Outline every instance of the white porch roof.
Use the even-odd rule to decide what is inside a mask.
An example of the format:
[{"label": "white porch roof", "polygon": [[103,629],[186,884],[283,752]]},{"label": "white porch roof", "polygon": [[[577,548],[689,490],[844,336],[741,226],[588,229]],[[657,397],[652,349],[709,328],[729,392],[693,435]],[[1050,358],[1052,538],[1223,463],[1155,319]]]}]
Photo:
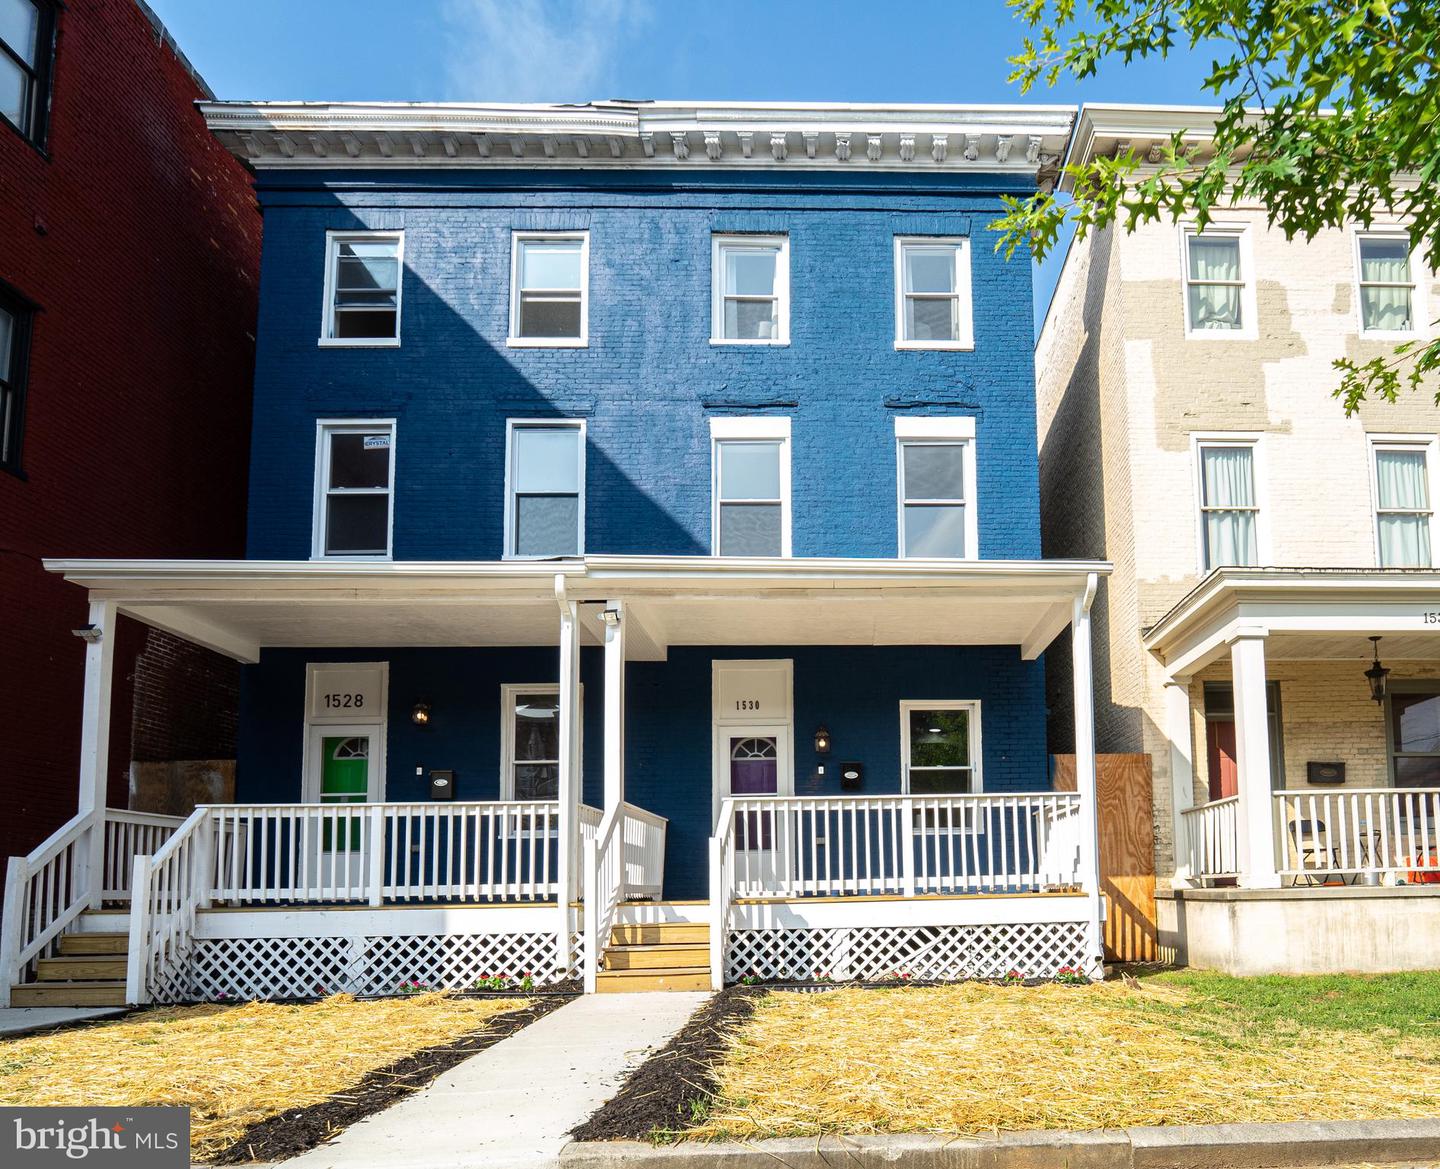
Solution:
[{"label": "white porch roof", "polygon": [[91,601],[114,602],[119,612],[242,661],[255,661],[264,647],[522,646],[559,644],[558,597],[584,603],[582,640],[600,644],[599,604],[619,597],[627,604],[627,655],[634,660],[661,660],[673,645],[1017,645],[1026,659],[1036,658],[1071,621],[1076,600],[1084,600],[1111,565],[1096,561],[978,561],[587,556],[549,561],[408,561],[388,562],[270,561],[46,560],[47,569],[88,590]]},{"label": "white porch roof", "polygon": [[1371,658],[1370,635],[1382,635],[1381,656],[1387,660],[1440,659],[1440,571],[1425,569],[1390,569],[1228,568],[1214,571],[1143,635],[1146,648],[1157,656],[1173,677],[1189,676],[1224,654],[1237,635],[1265,635],[1265,657],[1274,660],[1358,660]]}]

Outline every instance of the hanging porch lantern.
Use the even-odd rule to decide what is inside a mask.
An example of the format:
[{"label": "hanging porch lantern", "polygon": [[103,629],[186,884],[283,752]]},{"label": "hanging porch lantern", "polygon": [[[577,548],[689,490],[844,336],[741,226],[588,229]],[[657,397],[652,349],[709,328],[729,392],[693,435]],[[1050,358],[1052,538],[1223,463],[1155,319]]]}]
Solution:
[{"label": "hanging porch lantern", "polygon": [[1378,644],[1381,639],[1379,635],[1370,637],[1374,658],[1373,663],[1365,673],[1369,686],[1372,699],[1378,703],[1383,703],[1387,693],[1387,681],[1390,670],[1382,666],[1378,656]]}]

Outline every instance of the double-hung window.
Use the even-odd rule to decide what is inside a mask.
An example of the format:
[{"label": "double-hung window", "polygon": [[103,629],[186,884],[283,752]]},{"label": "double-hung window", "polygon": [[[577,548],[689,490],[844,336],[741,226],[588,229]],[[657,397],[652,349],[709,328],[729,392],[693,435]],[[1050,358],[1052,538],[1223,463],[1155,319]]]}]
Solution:
[{"label": "double-hung window", "polygon": [[978,527],[975,507],[974,420],[968,417],[929,417],[896,420],[899,515],[899,554],[903,557],[936,558],[973,558],[977,557]]},{"label": "double-hung window", "polygon": [[1386,442],[1373,442],[1378,562],[1380,567],[1431,567],[1433,515],[1430,476],[1430,443]]},{"label": "double-hung window", "polygon": [[789,283],[788,236],[715,235],[712,240],[712,344],[787,344],[789,339]]},{"label": "double-hung window", "polygon": [[393,346],[399,344],[403,261],[403,235],[399,232],[327,232],[327,259],[324,318],[320,344],[339,346]]},{"label": "double-hung window", "polygon": [[966,349],[973,345],[970,294],[970,260],[968,240],[957,238],[897,237],[895,243],[896,285],[896,347],[911,349]]},{"label": "double-hung window", "polygon": [[516,346],[586,346],[588,335],[588,233],[576,232],[554,234],[515,232],[512,238],[512,289],[509,345]]},{"label": "double-hung window", "polygon": [[713,456],[713,495],[712,538],[714,554],[722,556],[779,557],[790,555],[790,421],[784,417],[755,418],[716,418],[711,421]]},{"label": "double-hung window", "polygon": [[1250,334],[1253,329],[1253,300],[1244,269],[1245,262],[1242,232],[1230,230],[1207,230],[1203,232],[1186,231],[1184,235],[1184,260],[1187,334],[1194,335]]},{"label": "double-hung window", "polygon": [[559,797],[560,735],[559,688],[553,684],[505,685],[502,691],[502,745],[501,800],[535,801],[553,800]]},{"label": "double-hung window", "polygon": [[313,557],[387,559],[391,554],[392,509],[395,424],[393,420],[327,422],[319,423],[319,437]]},{"label": "double-hung window", "polygon": [[573,556],[583,553],[584,511],[584,463],[585,429],[583,422],[510,422],[508,429],[508,452],[506,536],[506,556],[538,558]]},{"label": "double-hung window", "polygon": [[[916,797],[941,797],[981,792],[979,702],[938,700],[901,702],[902,792]],[[976,826],[971,817],[940,800],[934,806],[917,808],[916,827],[945,831],[969,830]]]},{"label": "double-hung window", "polygon": [[21,468],[20,458],[24,426],[25,401],[30,335],[33,306],[0,283],[0,468],[18,474]]},{"label": "double-hung window", "polygon": [[1260,557],[1260,512],[1256,482],[1256,442],[1249,440],[1201,440],[1197,445],[1203,569],[1207,571],[1218,567],[1259,565]]},{"label": "double-hung window", "polygon": [[1415,284],[1412,273],[1409,238],[1401,235],[1357,235],[1358,281],[1361,327],[1363,333],[1388,334],[1411,334],[1416,328],[1414,314]]},{"label": "double-hung window", "polygon": [[50,0],[0,0],[0,115],[36,146],[44,146],[48,116],[51,62],[56,7]]}]

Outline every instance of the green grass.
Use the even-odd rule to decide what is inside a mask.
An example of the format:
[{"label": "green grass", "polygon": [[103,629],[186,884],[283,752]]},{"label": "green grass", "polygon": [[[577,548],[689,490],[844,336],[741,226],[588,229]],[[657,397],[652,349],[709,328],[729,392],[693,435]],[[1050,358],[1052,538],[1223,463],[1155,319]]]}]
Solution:
[{"label": "green grass", "polygon": [[1440,971],[1378,975],[1270,976],[1242,978],[1197,971],[1172,971],[1143,976],[1141,982],[1185,990],[1191,998],[1184,1007],[1166,1003],[1146,1003],[1143,1009],[1168,1015],[1184,1029],[1213,1040],[1228,1037],[1240,1041],[1261,1031],[1273,1036],[1304,1028],[1325,1031],[1360,1031],[1390,1033],[1396,1038],[1414,1037],[1440,1039]]}]

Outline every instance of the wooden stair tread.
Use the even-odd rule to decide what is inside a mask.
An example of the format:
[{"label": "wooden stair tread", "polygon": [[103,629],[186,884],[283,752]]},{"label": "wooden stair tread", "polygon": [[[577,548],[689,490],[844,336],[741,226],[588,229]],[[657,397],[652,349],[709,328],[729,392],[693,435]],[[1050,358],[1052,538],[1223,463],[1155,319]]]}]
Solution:
[{"label": "wooden stair tread", "polygon": [[35,1006],[67,1006],[78,1007],[126,1005],[126,988],[124,980],[106,980],[100,981],[40,982],[11,987],[11,1005],[16,1007]]},{"label": "wooden stair tread", "polygon": [[599,978],[636,978],[657,977],[669,975],[686,975],[709,974],[709,966],[677,966],[673,967],[638,968],[613,970],[602,970],[597,972]]},{"label": "wooden stair tread", "polygon": [[629,952],[643,951],[648,952],[705,949],[708,945],[708,941],[695,941],[691,942],[619,943],[613,943],[605,949],[607,953],[616,951]]},{"label": "wooden stair tread", "polygon": [[59,940],[59,949],[62,957],[77,956],[124,955],[128,952],[129,935],[124,933],[83,932],[63,934]]},{"label": "wooden stair tread", "polygon": [[56,982],[124,979],[128,960],[126,954],[114,955],[71,955],[39,959],[37,966],[37,981],[47,983]]}]

